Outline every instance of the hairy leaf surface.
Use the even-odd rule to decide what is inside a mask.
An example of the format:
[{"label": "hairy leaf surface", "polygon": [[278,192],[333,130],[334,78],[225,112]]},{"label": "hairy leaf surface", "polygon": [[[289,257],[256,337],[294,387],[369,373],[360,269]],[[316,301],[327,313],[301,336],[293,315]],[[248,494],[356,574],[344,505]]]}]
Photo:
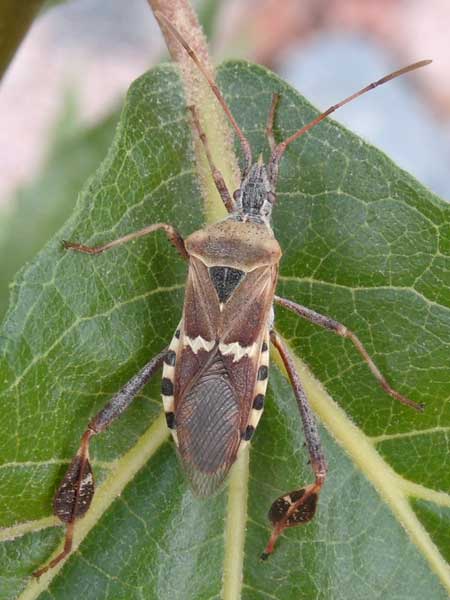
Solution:
[{"label": "hairy leaf surface", "polygon": [[[450,587],[449,569],[450,479],[448,444],[450,421],[450,346],[449,208],[377,150],[329,120],[292,145],[283,159],[273,226],[284,252],[278,293],[344,322],[358,334],[382,370],[399,391],[427,405],[423,415],[397,404],[379,389],[351,343],[313,326],[280,309],[275,312],[278,329],[294,351],[312,403],[319,416],[329,470],[316,518],[308,525],[285,532],[267,563],[258,561],[270,532],[266,514],[274,498],[312,479],[294,397],[283,375],[273,366],[266,411],[253,441],[248,469],[244,459],[232,476],[231,486],[209,500],[194,499],[184,479],[160,414],[159,379],[149,384],[121,420],[92,442],[93,464],[99,487],[91,512],[79,523],[79,548],[62,567],[33,582],[29,574],[48,559],[62,541],[63,531],[51,516],[51,498],[91,416],[152,356],[167,345],[180,318],[186,267],[161,232],[94,257],[63,252],[62,238],[97,245],[154,222],[169,221],[185,235],[202,226],[204,215],[183,91],[175,68],[163,65],[141,78],[131,87],[112,148],[103,164],[84,189],[71,220],[16,279],[12,305],[1,332],[0,497],[0,598],[146,598],[195,600],[217,598],[297,600],[302,599],[447,598]],[[263,130],[273,91],[282,93],[274,134],[279,141],[315,116],[316,110],[283,82],[260,67],[234,62],[223,65],[217,78],[238,121],[250,139],[255,155],[269,153]]]}]

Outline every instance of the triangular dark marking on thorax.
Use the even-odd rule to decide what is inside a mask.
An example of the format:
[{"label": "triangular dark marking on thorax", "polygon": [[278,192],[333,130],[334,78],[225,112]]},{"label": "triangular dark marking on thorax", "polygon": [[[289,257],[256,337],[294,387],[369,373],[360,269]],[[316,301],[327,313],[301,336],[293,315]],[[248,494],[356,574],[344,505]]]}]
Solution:
[{"label": "triangular dark marking on thorax", "polygon": [[245,275],[245,272],[234,268],[223,266],[215,266],[209,268],[209,274],[212,282],[215,288],[220,302],[225,304],[238,285],[240,284]]}]

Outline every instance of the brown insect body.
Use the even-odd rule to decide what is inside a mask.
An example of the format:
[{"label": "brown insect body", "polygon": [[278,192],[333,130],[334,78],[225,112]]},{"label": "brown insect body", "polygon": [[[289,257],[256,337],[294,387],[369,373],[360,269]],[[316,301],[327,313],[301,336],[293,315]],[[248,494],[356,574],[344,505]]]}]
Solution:
[{"label": "brown insect body", "polygon": [[[163,370],[163,398],[168,422],[177,445],[183,466],[196,494],[207,495],[215,491],[224,479],[235,460],[238,452],[251,438],[262,413],[264,395],[267,387],[269,332],[273,322],[273,298],[276,285],[281,250],[269,225],[268,192],[250,177],[252,188],[250,194],[259,196],[258,202],[250,202],[244,207],[240,206],[225,220],[195,232],[184,241],[189,258],[189,267],[182,322],[170,346],[173,365],[165,364]],[[248,192],[244,183],[237,195],[242,197]],[[264,207],[264,215],[257,207]]]},{"label": "brown insect body", "polygon": [[391,397],[417,410],[422,410],[423,406],[403,396],[389,385],[356,335],[337,321],[275,294],[281,250],[271,228],[271,213],[276,200],[275,190],[280,160],[289,145],[340,107],[362,94],[398,76],[426,65],[431,61],[421,61],[383,77],[328,109],[279,144],[274,143],[273,125],[279,96],[274,94],[266,129],[272,155],[266,166],[261,159],[253,163],[250,145],[237,124],[219,90],[193,51],[173,26],[158,12],[158,17],[183,46],[205,76],[240,140],[246,161],[239,189],[231,196],[222,176],[214,164],[195,107],[190,107],[194,125],[202,142],[215,184],[229,213],[227,219],[194,232],[185,240],[171,224],[157,223],[100,246],[91,247],[69,242],[63,244],[68,249],[93,255],[162,229],[189,265],[182,319],[170,345],[149,361],[90,421],[82,437],[79,449],[55,495],[54,512],[67,526],[64,547],[56,557],[33,574],[38,577],[68,556],[72,549],[75,524],[87,511],[94,494],[94,481],[89,456],[90,439],[105,430],[123,413],[150,378],[163,366],[162,394],[168,427],[172,431],[184,469],[197,495],[210,495],[220,486],[236,459],[239,450],[251,439],[262,413],[267,383],[270,342],[277,350],[286,368],[299,409],[314,482],[282,495],[273,502],[268,516],[274,528],[261,558],[273,552],[276,541],[285,528],[308,522],[314,515],[327,470],[318,430],[292,356],[274,327],[274,303],[319,326],[351,340],[379,384]]}]

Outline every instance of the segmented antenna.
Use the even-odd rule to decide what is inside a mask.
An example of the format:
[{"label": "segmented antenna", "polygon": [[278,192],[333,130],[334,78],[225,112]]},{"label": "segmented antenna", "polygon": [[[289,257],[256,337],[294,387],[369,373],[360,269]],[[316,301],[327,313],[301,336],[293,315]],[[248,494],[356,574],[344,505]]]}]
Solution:
[{"label": "segmented antenna", "polygon": [[172,34],[184,48],[204,76],[227,116],[240,140],[241,145],[243,150],[247,165],[244,174],[248,172],[253,162],[250,144],[235,120],[230,110],[217,85],[204,67],[196,54],[179,32],[161,12],[155,11],[155,16]]},{"label": "segmented antenna", "polygon": [[314,127],[336,110],[360,96],[393,79],[410,72],[430,64],[433,60],[422,60],[395,71],[368,85],[336,104],[331,106],[325,111],[319,115],[309,123],[305,125],[292,135],[277,145],[273,151],[270,162],[270,172],[276,171],[280,160],[287,146],[293,142],[305,133]]},{"label": "segmented antenna", "polygon": [[[318,124],[327,117],[341,107],[369,91],[400,76],[430,64],[433,60],[422,60],[395,71],[368,85],[336,104],[331,106],[325,111],[282,142],[274,147],[273,133],[270,128],[268,132],[272,153],[269,165],[269,175],[271,180],[274,185],[277,178],[279,163],[286,149],[289,145]],[[227,116],[240,140],[247,163],[244,175],[248,172],[253,162],[250,144],[235,120],[229,108],[218,87],[202,64],[192,48],[177,30],[161,12],[155,10],[155,16],[172,34],[184,48],[204,76]],[[278,96],[272,103],[271,114],[275,111]]]}]

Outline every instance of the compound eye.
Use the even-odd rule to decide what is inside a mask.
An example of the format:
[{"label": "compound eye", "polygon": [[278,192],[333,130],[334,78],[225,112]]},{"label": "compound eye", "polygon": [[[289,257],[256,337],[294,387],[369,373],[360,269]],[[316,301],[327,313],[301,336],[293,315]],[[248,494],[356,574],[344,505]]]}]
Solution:
[{"label": "compound eye", "polygon": [[241,191],[242,190],[238,189],[234,191],[233,196],[233,198],[236,202],[239,198],[241,193]]},{"label": "compound eye", "polygon": [[269,192],[268,195],[268,199],[269,201],[273,206],[276,202],[277,198],[276,196],[273,192]]}]

